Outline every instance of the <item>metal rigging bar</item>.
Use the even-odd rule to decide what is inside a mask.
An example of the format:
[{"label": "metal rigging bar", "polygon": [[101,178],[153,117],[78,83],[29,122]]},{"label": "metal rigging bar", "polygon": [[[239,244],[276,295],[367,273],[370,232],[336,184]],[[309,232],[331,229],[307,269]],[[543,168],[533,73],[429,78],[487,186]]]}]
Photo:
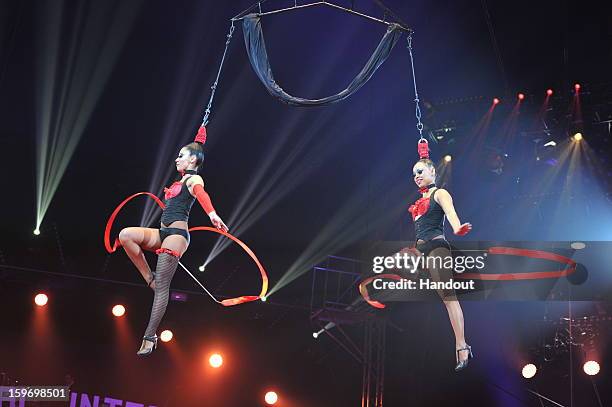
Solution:
[{"label": "metal rigging bar", "polygon": [[237,21],[242,20],[250,13],[248,12],[257,6],[260,8],[260,12],[255,14],[259,16],[271,15],[293,10],[303,9],[309,7],[321,5],[328,6],[355,15],[380,23],[384,24],[388,26],[393,24],[397,25],[400,29],[409,33],[413,32],[412,28],[407,27],[405,23],[396,18],[394,13],[389,13],[387,8],[376,2],[377,5],[382,8],[386,15],[391,15],[395,19],[392,21],[386,21],[386,19],[381,19],[328,1],[318,1],[310,3],[302,4],[298,5],[296,1],[293,6],[280,9],[262,12],[260,7],[262,2],[258,2],[231,19],[231,21]]}]

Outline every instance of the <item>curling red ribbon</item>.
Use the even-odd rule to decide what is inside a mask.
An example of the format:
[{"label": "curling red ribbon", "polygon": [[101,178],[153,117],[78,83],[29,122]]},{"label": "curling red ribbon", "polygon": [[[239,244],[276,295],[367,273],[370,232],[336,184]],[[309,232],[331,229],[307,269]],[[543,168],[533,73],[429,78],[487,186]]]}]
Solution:
[{"label": "curling red ribbon", "polygon": [[[567,257],[553,253],[539,250],[522,249],[506,247],[491,247],[486,252],[492,255],[508,255],[540,259],[555,261],[570,266],[563,270],[535,272],[507,273],[488,274],[482,273],[457,273],[454,277],[459,279],[511,281],[520,280],[530,280],[554,278],[566,277],[572,274],[576,271],[577,263],[573,260]],[[367,303],[376,308],[381,309],[387,307],[383,303],[371,299],[367,290],[367,285],[377,279],[386,278],[388,279],[399,280],[403,279],[399,275],[393,274],[381,274],[364,279],[359,285],[359,292]]]},{"label": "curling red ribbon", "polygon": [[165,206],[161,200],[155,195],[151,193],[147,192],[140,192],[130,196],[120,203],[117,207],[112,213],[108,220],[105,228],[104,237],[104,243],[106,250],[110,253],[115,252],[121,245],[118,239],[116,238],[113,245],[111,247],[110,240],[110,233],[114,222],[116,217],[121,210],[129,201],[138,196],[143,195],[147,195],[156,201],[157,204],[164,210]]},{"label": "curling red ribbon", "polygon": [[[268,279],[267,274],[263,266],[255,254],[244,242],[227,232],[211,227],[197,226],[189,229],[189,232],[194,231],[207,231],[220,234],[230,239],[239,245],[251,258],[257,266],[260,272],[262,279],[262,286],[259,296],[243,296],[222,300],[221,304],[225,306],[231,306],[258,300],[266,295],[268,287]],[[118,214],[125,204],[134,198],[141,195],[147,195],[156,201],[156,202],[163,210],[165,206],[161,200],[153,194],[148,192],[140,192],[130,196],[118,205],[109,218],[106,225],[104,235],[104,244],[106,249],[109,253],[113,253],[121,246],[119,240],[115,239],[114,243],[111,247],[110,240],[110,233],[115,219]]]},{"label": "curling red ribbon", "polygon": [[508,255],[548,260],[565,264],[569,266],[563,270],[534,272],[506,273],[487,274],[483,273],[470,273],[456,274],[455,278],[463,279],[486,280],[499,280],[503,281],[510,280],[530,280],[565,277],[571,275],[576,271],[577,263],[570,258],[553,253],[539,250],[522,249],[506,247],[492,247],[487,250],[487,254],[498,255]]},{"label": "curling red ribbon", "polygon": [[231,306],[260,299],[266,295],[268,287],[268,278],[265,270],[253,251],[242,241],[229,233],[222,230],[210,227],[200,226],[189,228],[189,232],[196,231],[207,231],[220,234],[230,239],[239,245],[251,258],[257,266],[260,272],[262,279],[262,285],[261,290],[258,296],[243,296],[222,300],[221,304],[225,306]]},{"label": "curling red ribbon", "polygon": [[367,303],[376,308],[382,309],[386,307],[386,305],[376,300],[372,300],[368,293],[367,286],[370,283],[375,280],[387,278],[387,279],[391,279],[401,281],[402,277],[398,275],[394,274],[382,274],[370,277],[362,281],[359,285],[359,291],[362,296]]}]

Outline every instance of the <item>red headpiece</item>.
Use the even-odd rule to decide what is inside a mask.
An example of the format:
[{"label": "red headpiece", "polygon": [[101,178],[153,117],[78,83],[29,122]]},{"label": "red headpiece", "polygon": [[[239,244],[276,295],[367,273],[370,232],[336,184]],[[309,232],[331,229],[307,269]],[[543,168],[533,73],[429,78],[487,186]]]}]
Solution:
[{"label": "red headpiece", "polygon": [[418,142],[418,152],[420,159],[429,159],[429,153],[428,142],[425,138],[420,138]]},{"label": "red headpiece", "polygon": [[207,138],[206,128],[203,124],[199,129],[196,136],[194,141],[199,143],[203,144],[205,143]]}]

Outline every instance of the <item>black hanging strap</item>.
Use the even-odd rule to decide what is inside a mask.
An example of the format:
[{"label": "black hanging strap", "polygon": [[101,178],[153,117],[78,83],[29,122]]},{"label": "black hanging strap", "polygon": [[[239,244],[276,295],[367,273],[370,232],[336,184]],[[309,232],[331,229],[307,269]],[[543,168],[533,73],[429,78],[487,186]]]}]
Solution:
[{"label": "black hanging strap", "polygon": [[387,58],[402,33],[402,28],[395,24],[391,24],[367,63],[347,87],[339,93],[320,99],[308,99],[292,96],[285,92],[275,81],[267,55],[260,17],[254,13],[243,18],[243,29],[246,47],[250,62],[255,72],[270,94],[284,103],[295,106],[319,106],[326,105],[340,101],[352,95],[368,81]]}]

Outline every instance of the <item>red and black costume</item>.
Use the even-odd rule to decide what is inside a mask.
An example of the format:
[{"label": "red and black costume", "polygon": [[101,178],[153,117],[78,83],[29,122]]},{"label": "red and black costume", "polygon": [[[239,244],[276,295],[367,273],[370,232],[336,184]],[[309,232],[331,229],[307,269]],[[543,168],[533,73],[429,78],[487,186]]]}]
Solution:
[{"label": "red and black costume", "polygon": [[[422,197],[409,207],[408,211],[411,213],[415,225],[416,247],[420,252],[426,255],[434,249],[438,247],[444,247],[449,248],[449,244],[444,237],[444,231],[445,215],[443,209],[435,200],[435,195],[438,190],[437,187],[429,197]],[[419,189],[421,193],[425,193],[436,186],[432,184],[427,187]]]},{"label": "red and black costume", "polygon": [[[184,237],[189,244],[190,237],[187,229],[168,227],[175,221],[188,221],[191,208],[196,197],[208,215],[214,211],[209,196],[200,184],[194,185],[193,189],[194,195],[189,192],[187,181],[198,172],[194,170],[188,170],[180,175],[190,174],[184,179],[174,182],[169,188],[165,188],[164,207],[161,218],[161,225],[159,232],[162,245],[166,238],[172,235],[179,235]],[[145,332],[144,339],[153,342],[156,346],[157,340],[156,331],[166,310],[169,298],[170,283],[176,271],[180,257],[180,253],[167,248],[162,247],[155,251],[158,255],[157,265],[153,277],[155,284],[155,292],[149,322]],[[203,144],[206,139],[205,128],[202,127],[196,137],[196,142]]]},{"label": "red and black costume", "polygon": [[[145,332],[144,338],[155,343],[157,339],[156,334],[157,329],[166,310],[169,298],[170,284],[178,265],[180,253],[163,247],[155,251],[158,255],[157,265],[153,276],[155,283],[155,292],[149,322]],[[161,226],[159,230],[161,243],[170,235],[182,235],[189,243],[190,239],[188,230],[180,228],[166,227],[177,221],[188,221],[190,211],[195,199],[190,193],[186,183],[191,176],[198,173],[193,170],[188,170],[184,173],[191,174],[181,181],[174,182],[169,188],[165,188],[164,207],[161,218]]]},{"label": "red and black costume", "polygon": [[194,170],[187,170],[184,174],[191,174],[181,181],[176,181],[168,188],[163,189],[165,193],[164,200],[165,207],[161,217],[160,238],[162,243],[166,237],[176,234],[183,236],[189,242],[190,239],[188,231],[184,229],[168,227],[164,225],[170,225],[176,221],[188,221],[191,208],[196,198],[197,198],[207,214],[209,214],[214,211],[210,198],[199,183],[193,187],[196,197],[192,196],[187,186],[187,181],[198,172]]},{"label": "red and black costume", "polygon": [[162,243],[168,236],[177,234],[183,236],[189,243],[190,239],[188,231],[184,229],[165,226],[170,225],[176,221],[188,221],[190,211],[195,199],[190,193],[186,183],[191,176],[187,176],[183,181],[176,181],[168,188],[164,189],[165,194],[164,199],[165,208],[162,213],[161,220],[161,226],[159,230],[160,236]]}]

